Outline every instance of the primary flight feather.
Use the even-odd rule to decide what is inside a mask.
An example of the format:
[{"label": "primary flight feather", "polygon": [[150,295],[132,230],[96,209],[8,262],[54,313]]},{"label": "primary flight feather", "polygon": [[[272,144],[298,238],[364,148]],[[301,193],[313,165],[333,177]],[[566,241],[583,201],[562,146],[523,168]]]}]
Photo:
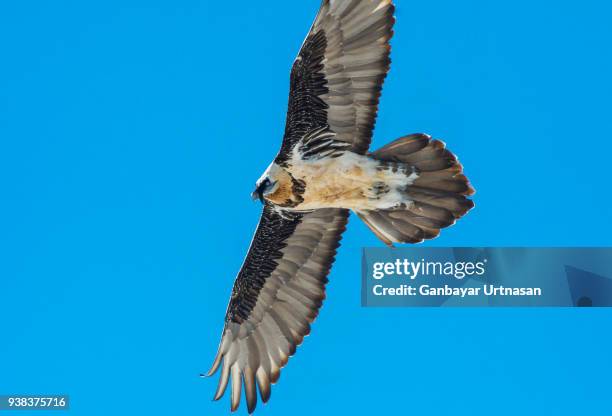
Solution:
[{"label": "primary flight feather", "polygon": [[385,244],[418,242],[436,237],[441,229],[451,225],[474,206],[468,197],[473,191],[457,159],[441,142],[421,133],[405,136],[372,153],[368,153],[383,83],[390,65],[390,40],[393,34],[394,8],[391,0],[324,0],[291,70],[289,103],[284,137],[279,153],[257,183],[253,196],[263,202],[262,215],[244,263],[236,279],[227,311],[220,345],[209,375],[220,369],[221,373],[214,399],[218,400],[231,384],[231,411],[237,410],[243,390],[249,413],[254,411],[257,401],[257,390],[264,404],[270,397],[272,384],[278,380],[282,368],[308,333],[325,297],[327,278],[351,209]]}]

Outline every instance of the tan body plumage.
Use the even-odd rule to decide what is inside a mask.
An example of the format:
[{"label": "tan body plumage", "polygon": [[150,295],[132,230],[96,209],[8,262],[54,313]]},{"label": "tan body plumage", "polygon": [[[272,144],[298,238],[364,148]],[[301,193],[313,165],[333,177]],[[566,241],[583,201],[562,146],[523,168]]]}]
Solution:
[{"label": "tan body plumage", "polygon": [[[380,162],[368,156],[347,152],[336,158],[326,158],[309,161],[300,161],[288,167],[272,166],[266,175],[275,179],[278,185],[274,191],[264,198],[278,206],[286,205],[288,200],[292,201],[288,210],[305,211],[324,208],[344,208],[357,211],[394,208],[403,203],[409,203],[408,199],[402,196],[401,189],[411,184],[419,175],[408,166],[401,170],[383,169]],[[296,180],[303,185],[303,191],[294,185]],[[384,188],[386,192],[380,192]]]}]

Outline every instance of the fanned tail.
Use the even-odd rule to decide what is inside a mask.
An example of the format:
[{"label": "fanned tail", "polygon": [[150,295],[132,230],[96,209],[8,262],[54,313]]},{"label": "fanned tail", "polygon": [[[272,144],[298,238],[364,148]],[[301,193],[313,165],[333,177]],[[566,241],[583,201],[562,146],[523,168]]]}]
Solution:
[{"label": "fanned tail", "polygon": [[432,140],[430,136],[423,134],[415,134],[398,139],[369,155],[373,158],[380,161],[383,166],[387,165],[392,168],[397,164],[417,176],[401,190],[408,200],[393,209],[361,211],[356,213],[382,241],[389,245],[393,243],[416,243],[437,237],[441,229],[452,225],[474,207],[474,202],[467,198],[475,192],[463,172],[463,168],[453,153],[446,149],[445,144],[438,140]]}]

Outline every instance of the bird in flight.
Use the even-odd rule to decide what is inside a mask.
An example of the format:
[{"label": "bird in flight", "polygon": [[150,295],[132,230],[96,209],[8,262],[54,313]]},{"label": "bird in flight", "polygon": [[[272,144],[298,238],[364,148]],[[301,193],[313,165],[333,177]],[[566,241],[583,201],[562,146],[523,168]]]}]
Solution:
[{"label": "bird in flight", "polygon": [[403,137],[373,152],[368,152],[376,117],[382,86],[390,65],[390,40],[393,34],[394,6],[391,0],[323,0],[314,22],[291,69],[289,100],[285,131],[280,151],[258,181],[252,196],[263,203],[263,212],[246,257],[234,284],[219,348],[207,377],[222,369],[214,399],[219,400],[231,383],[231,411],[238,409],[243,389],[249,414],[256,408],[258,389],[262,403],[269,401],[272,384],[278,380],[282,368],[310,330],[325,297],[325,285],[350,212],[354,212],[384,243],[415,243],[438,236],[440,230],[453,224],[475,205],[467,197],[475,193],[457,159],[442,143],[425,134],[414,134]]}]

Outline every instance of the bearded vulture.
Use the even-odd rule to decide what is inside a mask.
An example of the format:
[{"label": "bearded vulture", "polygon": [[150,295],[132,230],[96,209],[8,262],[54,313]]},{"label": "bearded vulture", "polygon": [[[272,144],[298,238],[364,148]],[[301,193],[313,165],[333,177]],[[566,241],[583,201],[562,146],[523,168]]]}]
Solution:
[{"label": "bearded vulture", "polygon": [[252,196],[263,203],[263,212],[244,263],[235,281],[227,310],[219,350],[207,377],[222,369],[214,400],[220,399],[231,383],[231,411],[238,409],[243,389],[249,413],[254,411],[257,401],[257,389],[264,404],[270,397],[272,384],[278,380],[282,368],[308,333],[325,297],[327,278],[351,209],[385,243],[415,243],[438,236],[440,230],[453,224],[475,205],[466,197],[475,193],[457,159],[442,142],[424,134],[414,134],[403,137],[373,152],[368,152],[376,117],[382,86],[390,65],[390,40],[393,34],[394,6],[391,0],[323,0],[320,9],[292,67],[286,127],[280,151],[257,183]]}]

